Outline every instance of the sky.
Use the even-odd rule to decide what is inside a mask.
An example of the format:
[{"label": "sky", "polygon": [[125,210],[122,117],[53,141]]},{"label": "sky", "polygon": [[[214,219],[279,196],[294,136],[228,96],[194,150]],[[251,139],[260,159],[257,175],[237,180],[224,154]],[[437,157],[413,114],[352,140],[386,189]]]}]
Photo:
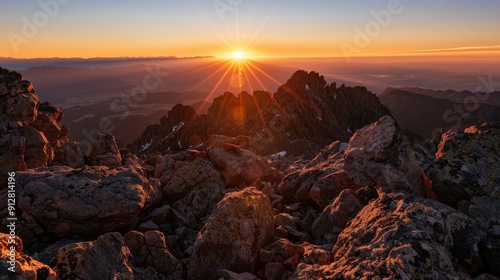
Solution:
[{"label": "sky", "polygon": [[355,1],[323,0],[169,0],[1,0],[0,5],[0,57],[28,58],[43,57],[117,57],[176,56],[180,57],[203,56],[230,56],[232,52],[243,51],[247,56],[278,57],[345,57],[366,56],[500,54],[500,0],[359,0]]}]

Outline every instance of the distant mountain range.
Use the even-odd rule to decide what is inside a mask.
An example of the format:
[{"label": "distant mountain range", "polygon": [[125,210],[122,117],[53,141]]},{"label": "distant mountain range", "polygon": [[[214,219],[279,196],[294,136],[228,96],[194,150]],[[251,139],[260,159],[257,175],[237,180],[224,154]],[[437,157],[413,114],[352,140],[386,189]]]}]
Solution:
[{"label": "distant mountain range", "polygon": [[379,97],[381,102],[390,109],[391,113],[401,126],[425,138],[431,138],[433,133],[440,129],[460,129],[485,122],[500,122],[500,92],[483,93],[475,93],[468,91],[436,90],[417,88],[387,88]]}]

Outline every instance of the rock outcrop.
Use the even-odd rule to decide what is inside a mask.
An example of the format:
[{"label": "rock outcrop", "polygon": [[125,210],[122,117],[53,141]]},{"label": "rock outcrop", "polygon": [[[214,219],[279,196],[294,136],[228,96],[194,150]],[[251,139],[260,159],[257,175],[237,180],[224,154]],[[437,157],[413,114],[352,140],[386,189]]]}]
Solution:
[{"label": "rock outcrop", "polygon": [[170,279],[180,279],[182,272],[182,265],[170,252],[167,246],[165,238],[162,232],[154,230],[156,231],[148,231],[144,234],[134,231],[129,232],[123,236],[124,241],[124,245],[128,247],[131,253],[134,257],[134,261],[135,265],[144,269],[149,267],[159,274],[165,277],[170,277]]},{"label": "rock outcrop", "polygon": [[211,162],[201,158],[195,158],[194,160],[179,168],[173,173],[171,178],[163,189],[166,199],[171,202],[172,207],[181,213],[185,216],[193,216],[199,221],[210,213],[213,208],[225,195],[225,185],[221,175],[214,167]]},{"label": "rock outcrop", "polygon": [[475,229],[475,222],[463,214],[433,200],[421,198],[406,194],[385,194],[380,198],[373,201],[360,212],[341,233],[333,249],[334,261],[329,265],[320,267],[302,264],[298,266],[296,279],[333,279],[378,278],[427,279],[463,279],[471,277],[455,266],[457,262],[465,261],[480,267],[482,262],[479,250],[479,242],[484,232]]},{"label": "rock outcrop", "polygon": [[287,199],[291,201],[297,201],[307,204],[314,203],[323,209],[327,205],[345,189],[361,192],[369,191],[364,187],[376,188],[379,194],[384,193],[406,192],[422,196],[435,197],[429,179],[421,169],[410,144],[397,125],[390,116],[385,116],[378,121],[357,131],[351,138],[347,146],[339,142],[332,143],[317,155],[313,160],[303,167],[287,175],[279,185],[279,191]]},{"label": "rock outcrop", "polygon": [[191,146],[200,144],[208,135],[201,121],[196,121],[199,117],[195,110],[191,107],[178,104],[171,109],[167,115],[161,118],[159,124],[149,125],[137,140],[127,147],[134,152],[140,154],[144,154],[158,151],[162,153],[173,153],[183,151]]},{"label": "rock outcrop", "polygon": [[255,154],[247,150],[241,149],[238,146],[230,144],[225,144],[220,147],[216,147],[209,150],[208,157],[223,175],[226,185],[236,187],[243,183],[249,186],[258,179],[269,182],[278,182],[283,176],[279,171],[274,168],[270,167],[266,159]]},{"label": "rock outcrop", "polygon": [[91,242],[83,242],[67,245],[59,249],[58,253],[53,262],[53,266],[57,274],[59,279],[93,279],[97,280],[104,279],[181,279],[182,269],[178,260],[170,254],[167,248],[163,234],[157,231],[151,231],[143,235],[137,232],[129,232],[123,237],[118,233],[108,233],[101,236],[96,240]]},{"label": "rock outcrop", "polygon": [[108,233],[98,238],[97,241],[77,243],[65,246],[60,249],[54,261],[54,266],[59,278],[63,279],[133,279],[134,274],[131,263],[131,257],[130,250],[124,244],[123,239],[119,233]]},{"label": "rock outcrop", "polygon": [[145,207],[152,189],[150,182],[129,166],[113,169],[105,167],[91,167],[87,166],[80,169],[74,169],[67,167],[47,167],[18,173],[17,197],[18,201],[18,207],[22,214],[22,218],[25,224],[18,234],[28,239],[34,234],[46,232],[62,236],[73,234],[93,236],[120,229],[133,224],[137,216]]},{"label": "rock outcrop", "polygon": [[91,165],[98,166],[107,166],[111,168],[122,166],[122,158],[114,137],[113,135],[109,134],[96,134],[89,154],[89,158]]},{"label": "rock outcrop", "polygon": [[9,71],[0,67],[0,172],[3,174],[10,171],[18,171],[45,166],[51,163],[54,157],[54,150],[67,141],[68,127],[61,124],[63,115],[61,110],[45,102],[41,104],[33,86],[29,81],[23,80],[21,74],[13,71]]},{"label": "rock outcrop", "polygon": [[226,269],[237,273],[254,271],[258,260],[259,250],[271,240],[273,232],[273,212],[269,199],[264,195],[252,187],[241,191],[228,194],[213,210],[205,225],[201,230],[194,245],[194,250],[189,260],[187,279],[218,279],[219,270]]},{"label": "rock outcrop", "polygon": [[[385,116],[378,121],[357,131],[351,139],[345,152],[344,161],[344,168],[346,172],[357,184],[366,185],[374,184],[380,193],[387,193],[403,191],[421,196],[425,194],[425,175],[416,160],[413,149],[407,139],[399,129],[393,118],[389,116]],[[432,195],[432,190],[428,189],[429,195]]]},{"label": "rock outcrop", "polygon": [[[9,234],[0,233],[0,249],[1,255],[0,260],[0,264],[2,268],[0,271],[0,278],[7,280],[30,280],[34,279],[45,280],[56,280],[56,272],[47,265],[40,262],[23,252],[23,241],[18,237],[11,238]],[[13,268],[13,272],[8,268]],[[14,250],[10,249],[14,246]],[[12,243],[13,239],[15,243]]]},{"label": "rock outcrop", "polygon": [[390,114],[389,110],[379,102],[378,98],[363,87],[337,87],[335,83],[327,85],[324,77],[315,72],[298,71],[273,95],[263,91],[254,91],[253,96],[243,91],[236,96],[228,92],[214,99],[206,115],[196,115],[193,109],[180,106],[174,107],[167,118],[160,119],[160,125],[149,126],[138,140],[128,146],[133,151],[139,153],[158,151],[163,153],[174,152],[184,148],[207,144],[212,134],[234,137],[244,135],[251,138],[252,149],[258,154],[265,155],[286,151],[292,155],[310,154],[310,149],[303,149],[307,147],[323,146],[335,140],[347,141],[354,131],[377,120],[382,116]]},{"label": "rock outcrop", "polygon": [[478,225],[489,234],[483,241],[487,261],[496,274],[500,275],[500,269],[497,265],[500,261],[500,219],[498,215],[500,207],[500,153],[500,124],[485,124],[483,125],[470,127],[461,132],[450,130],[442,135],[437,151],[435,168],[432,172],[434,189],[439,200],[461,211],[477,221]]}]

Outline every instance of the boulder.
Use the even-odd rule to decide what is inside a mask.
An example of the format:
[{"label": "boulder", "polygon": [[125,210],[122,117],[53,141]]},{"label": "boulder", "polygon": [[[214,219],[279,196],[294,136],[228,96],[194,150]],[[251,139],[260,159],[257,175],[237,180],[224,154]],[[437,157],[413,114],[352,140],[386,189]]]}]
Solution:
[{"label": "boulder", "polygon": [[[335,260],[329,265],[318,267],[307,265],[299,265],[296,275],[296,279],[305,279],[312,276],[319,278],[333,279],[374,278],[431,279],[468,279],[470,275],[484,268],[479,247],[480,240],[486,234],[479,229],[474,221],[465,215],[445,205],[430,199],[426,199],[403,193],[384,195],[380,198],[373,201],[363,208],[340,234],[332,252]],[[473,264],[467,268],[463,264]]]},{"label": "boulder", "polygon": [[51,163],[51,165],[59,165],[68,166],[72,168],[78,168],[83,167],[86,163],[86,157],[81,144],[77,142],[65,142],[59,147],[54,149],[54,159]]},{"label": "boulder", "polygon": [[119,279],[134,279],[134,272],[132,268],[131,255],[129,248],[125,246],[122,236],[118,233],[108,233],[101,236],[96,240],[91,242],[81,242],[65,246],[59,249],[58,253],[54,260],[54,269],[57,273],[59,279]]},{"label": "boulder", "polygon": [[326,207],[320,215],[314,222],[311,228],[312,235],[317,238],[322,238],[326,234],[338,234],[344,229],[349,221],[355,217],[364,206],[357,197],[354,191],[349,189],[345,189],[330,205]]},{"label": "boulder", "polygon": [[27,81],[16,81],[16,86],[21,87],[21,92],[14,93],[11,91],[10,95],[4,95],[0,97],[0,107],[2,111],[8,118],[12,120],[24,122],[29,124],[34,121],[37,117],[37,109],[39,102],[38,97],[34,94],[34,90],[31,84]]},{"label": "boulder", "polygon": [[129,166],[112,169],[105,167],[92,167],[86,166],[80,169],[59,166],[57,167],[47,167],[17,173],[18,209],[22,211],[22,219],[26,222],[27,234],[46,232],[54,233],[58,236],[63,236],[69,234],[95,235],[119,229],[131,225],[146,205],[149,197],[153,192],[152,187],[148,180],[142,176]]},{"label": "boulder", "polygon": [[22,80],[21,74],[13,71],[9,71],[0,67],[0,153],[4,154],[0,158],[0,169],[6,169],[10,171],[19,171],[28,168],[34,168],[46,166],[54,159],[54,148],[67,141],[67,135],[69,130],[67,126],[61,126],[62,114],[61,110],[45,102],[40,104],[39,100],[32,85],[29,81]]},{"label": "boulder", "polygon": [[278,187],[279,193],[283,195],[288,201],[293,202],[298,201],[304,204],[311,204],[316,205],[322,209],[331,203],[332,200],[339,195],[342,190],[347,189],[351,189],[356,190],[364,186],[356,184],[352,180],[343,169],[343,153],[339,148],[341,144],[338,141],[331,144],[318,154],[315,158],[305,165],[286,175],[280,183]]},{"label": "boulder", "polygon": [[258,179],[262,181],[275,182],[279,181],[283,177],[282,173],[270,166],[265,158],[259,156],[247,150],[242,149],[235,145],[227,144],[223,144],[222,147],[217,147],[209,150],[208,155],[209,159],[222,174],[226,182],[226,186],[238,186],[244,183],[249,186]]},{"label": "boulder", "polygon": [[122,158],[119,150],[116,143],[114,135],[109,134],[99,134],[94,137],[94,139],[89,155],[90,164],[96,166],[102,165],[107,166],[111,168],[122,166]]},{"label": "boulder", "polygon": [[168,184],[176,170],[188,164],[197,157],[193,154],[185,152],[181,152],[174,154],[168,154],[163,157],[162,161],[155,165],[154,177],[159,179],[163,188]]},{"label": "boulder", "polygon": [[143,234],[136,231],[131,231],[124,235],[124,245],[127,246],[134,257],[134,262],[136,266],[143,267],[151,267],[160,274],[168,276],[179,278],[182,273],[182,265],[170,252],[167,246],[163,233],[157,230],[152,231],[148,231]]},{"label": "boulder", "polygon": [[[1,254],[0,261],[1,268],[0,273],[0,278],[3,280],[30,280],[34,279],[43,280],[56,280],[56,274],[52,268],[45,264],[40,262],[23,252],[23,241],[18,237],[11,239],[9,234],[0,233],[0,250]],[[15,265],[14,272],[7,270],[12,266],[12,262]],[[10,250],[14,246],[14,251]],[[12,243],[13,240],[16,243]]]},{"label": "boulder", "polygon": [[479,126],[469,127],[462,132],[451,130],[444,133],[438,146],[435,168],[432,173],[434,189],[439,200],[463,212],[476,221],[480,227],[489,234],[483,241],[483,247],[489,266],[496,276],[500,277],[500,267],[496,264],[500,262],[500,218],[499,214],[500,204],[500,172],[500,145],[500,124],[484,124]]},{"label": "boulder", "polygon": [[201,230],[194,245],[194,249],[189,261],[187,275],[189,279],[219,279],[219,270],[226,269],[237,273],[248,272],[254,272],[257,264],[260,249],[264,247],[272,238],[274,225],[273,218],[274,214],[268,198],[254,188],[248,188],[241,191],[227,194],[216,206],[209,217],[205,225]]},{"label": "boulder", "polygon": [[42,132],[52,146],[56,147],[63,143],[60,141],[62,130],[61,123],[63,116],[62,110],[54,106],[47,102],[44,102],[39,105],[38,110],[37,119],[33,122],[29,124],[40,132]]},{"label": "boulder", "polygon": [[176,170],[173,174],[172,177],[163,190],[166,198],[172,203],[172,207],[180,212],[184,215],[194,215],[199,221],[208,214],[217,203],[224,197],[225,191],[225,186],[221,175],[210,162],[201,158],[195,158],[194,160]]},{"label": "boulder", "polygon": [[295,244],[284,238],[280,238],[275,241],[267,245],[264,249],[268,251],[273,252],[273,256],[272,260],[276,262],[283,262],[291,257],[295,255],[303,255],[304,251],[303,247]]},{"label": "boulder", "polygon": [[356,184],[347,174],[344,170],[340,170],[333,173],[329,174],[321,178],[313,184],[309,192],[309,197],[322,209],[323,209],[344,190],[350,190],[355,191],[359,190],[364,187]]},{"label": "boulder", "polygon": [[324,265],[329,265],[332,261],[331,247],[332,245],[331,244],[329,248],[322,247],[317,245],[306,243],[305,244],[301,244],[304,249],[303,257],[304,263],[315,265],[313,264]]},{"label": "boulder", "polygon": [[[7,172],[18,171],[26,170],[28,168],[24,159],[25,145],[25,138],[19,135],[8,133],[0,133],[0,174],[7,174]],[[0,122],[0,126],[6,123],[4,122]]]},{"label": "boulder", "polygon": [[228,280],[258,280],[258,277],[252,274],[247,272],[241,273],[237,273],[227,270],[222,270],[220,271],[221,279]]},{"label": "boulder", "polygon": [[344,170],[357,184],[364,185],[375,184],[379,193],[385,193],[398,192],[402,191],[421,196],[426,196],[424,180],[426,178],[417,161],[411,146],[406,138],[399,129],[393,118],[389,116],[384,116],[378,121],[355,132],[350,141],[344,155]]},{"label": "boulder", "polygon": [[50,162],[51,162],[54,156],[53,148],[50,145],[44,134],[36,130],[35,128],[27,126],[27,127],[19,127],[19,133],[25,140],[25,146],[24,159],[28,168],[36,168],[46,166]]}]

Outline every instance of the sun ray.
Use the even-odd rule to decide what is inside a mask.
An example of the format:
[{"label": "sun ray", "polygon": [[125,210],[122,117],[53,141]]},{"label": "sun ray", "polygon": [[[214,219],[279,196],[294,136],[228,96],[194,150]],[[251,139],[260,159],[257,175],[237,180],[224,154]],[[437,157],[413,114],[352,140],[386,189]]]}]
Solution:
[{"label": "sun ray", "polygon": [[[219,31],[215,26],[208,18],[200,9],[196,4],[195,6],[198,11],[209,25],[212,29],[224,43],[225,43],[227,48],[232,48],[230,47],[234,44],[229,43],[226,39]],[[230,34],[229,30],[227,30],[229,34]],[[233,36],[229,36],[230,38]]]},{"label": "sun ray", "polygon": [[[248,76],[246,70],[244,73],[245,77],[247,80],[250,87],[251,92],[252,96],[257,108],[257,112],[262,125],[263,126],[268,137],[271,135],[270,128],[269,128],[261,110],[260,105],[257,101],[255,96],[253,87]],[[257,81],[262,87],[263,88],[265,88],[259,78],[253,74],[253,72],[250,67],[248,67],[246,63],[244,63],[244,67],[252,74]]]},{"label": "sun ray", "polygon": [[278,6],[276,5],[269,15],[268,16],[259,27],[255,33],[254,34],[252,38],[248,41],[244,47],[244,49],[248,48],[253,42],[262,29],[267,23],[271,17],[275,12],[276,11]]},{"label": "sun ray", "polygon": [[280,82],[270,75],[263,70],[261,69],[252,62],[250,61],[247,62],[254,68],[260,72],[268,78],[279,86],[281,86],[281,82]]}]

